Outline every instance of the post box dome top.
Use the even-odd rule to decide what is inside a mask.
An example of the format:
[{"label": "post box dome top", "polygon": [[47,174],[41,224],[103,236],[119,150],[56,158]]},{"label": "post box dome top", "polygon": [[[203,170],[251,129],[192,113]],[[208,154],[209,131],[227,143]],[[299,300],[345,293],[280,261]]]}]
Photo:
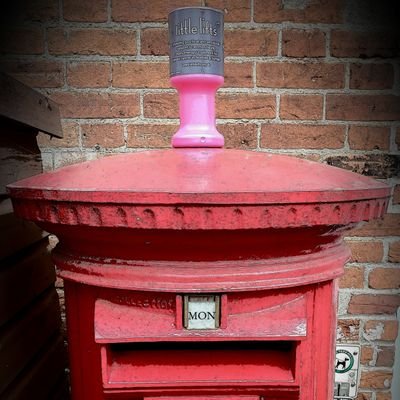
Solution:
[{"label": "post box dome top", "polygon": [[123,226],[137,228],[207,229],[224,229],[309,226],[321,224],[344,225],[381,216],[386,208],[390,191],[386,185],[367,177],[337,168],[298,158],[239,150],[211,149],[171,149],[156,151],[145,151],[114,156],[65,167],[58,170],[22,180],[8,186],[8,191],[13,199],[16,212],[27,219],[75,225]]}]

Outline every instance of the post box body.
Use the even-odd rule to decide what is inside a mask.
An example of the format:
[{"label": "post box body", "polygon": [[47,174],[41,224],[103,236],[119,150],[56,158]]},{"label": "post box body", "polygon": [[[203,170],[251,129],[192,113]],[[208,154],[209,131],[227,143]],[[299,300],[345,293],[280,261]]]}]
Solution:
[{"label": "post box body", "polygon": [[220,149],[175,149],[117,156],[69,167],[9,186],[16,212],[21,216],[35,221],[61,239],[53,255],[60,275],[65,281],[72,392],[74,399],[219,400],[293,399],[300,400],[320,400],[332,398],[334,340],[336,328],[337,281],[350,254],[341,240],[345,230],[362,221],[381,216],[387,206],[389,189],[381,183],[339,169],[288,157]]}]

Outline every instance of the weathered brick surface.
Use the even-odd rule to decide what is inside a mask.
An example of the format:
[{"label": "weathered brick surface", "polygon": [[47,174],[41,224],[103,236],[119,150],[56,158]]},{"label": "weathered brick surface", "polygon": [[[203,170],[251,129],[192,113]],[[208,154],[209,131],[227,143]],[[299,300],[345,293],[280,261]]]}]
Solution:
[{"label": "weathered brick surface", "polygon": [[170,93],[150,93],[144,95],[144,116],[147,118],[175,118],[179,117],[178,100],[177,95]]},{"label": "weathered brick surface", "polygon": [[400,185],[395,185],[393,193],[392,200],[393,204],[400,204]]},{"label": "weathered brick surface", "polygon": [[389,321],[381,320],[369,320],[365,321],[363,337],[369,341],[377,340],[384,341],[395,341],[397,337],[398,331],[398,320],[387,320]]},{"label": "weathered brick surface", "polygon": [[355,89],[389,89],[393,87],[394,81],[394,72],[393,65],[389,64],[375,64],[352,64],[350,68],[350,88]]},{"label": "weathered brick surface", "polygon": [[1,69],[23,83],[34,88],[56,88],[64,85],[64,64],[58,61],[36,60],[27,61],[7,60],[0,60],[0,65]]},{"label": "weathered brick surface", "polygon": [[386,95],[349,95],[340,94],[336,95],[327,95],[327,119],[335,120],[366,121],[394,121],[400,118],[400,96]]},{"label": "weathered brick surface", "polygon": [[152,55],[156,56],[163,55],[168,55],[169,51],[168,42],[168,30],[164,28],[146,28],[141,31],[141,54],[146,55]]},{"label": "weathered brick surface", "polygon": [[276,114],[276,99],[274,95],[264,94],[258,94],[250,95],[245,93],[231,94],[224,93],[217,96],[217,118],[258,118],[267,119],[274,118]]},{"label": "weathered brick surface", "polygon": [[348,310],[349,314],[364,314],[368,315],[375,314],[392,314],[396,313],[397,309],[400,305],[400,296],[394,295],[378,294],[380,295],[370,294],[360,294],[358,295],[353,295],[350,301]]},{"label": "weathered brick surface", "polygon": [[289,57],[324,57],[326,53],[325,45],[326,43],[325,32],[316,29],[312,30],[300,29],[291,29],[282,31],[282,55]]},{"label": "weathered brick surface", "polygon": [[125,22],[163,22],[167,21],[168,13],[176,8],[188,6],[201,6],[201,0],[172,0],[168,1],[162,0],[114,0],[112,6],[112,18],[114,21]]},{"label": "weathered brick surface", "polygon": [[399,53],[399,45],[393,32],[382,32],[376,33],[366,32],[344,31],[338,30],[331,33],[331,54],[335,57],[353,57],[362,59],[367,58],[384,57],[382,58],[396,57]]},{"label": "weathered brick surface", "polygon": [[224,46],[225,56],[272,56],[277,55],[278,45],[278,32],[273,30],[255,30],[241,29],[239,30],[225,30],[224,35]]},{"label": "weathered brick surface", "polygon": [[322,119],[323,113],[323,95],[281,95],[280,100],[280,115],[281,119],[286,120],[317,120]]},{"label": "weathered brick surface", "polygon": [[340,278],[339,283],[339,287],[342,288],[363,288],[364,286],[364,274],[365,270],[364,267],[350,266],[349,266],[345,268],[345,274]]},{"label": "weathered brick surface", "polygon": [[353,230],[351,235],[358,236],[400,236],[400,214],[388,213],[382,219],[378,219],[370,222],[366,224],[359,228]]},{"label": "weathered brick surface", "polygon": [[400,241],[396,241],[389,244],[389,249],[388,260],[389,262],[398,263],[400,262]]},{"label": "weathered brick surface", "polygon": [[37,140],[39,147],[51,147],[55,148],[60,147],[79,147],[79,125],[75,122],[69,121],[65,121],[62,123],[63,133],[63,138],[59,138],[40,132],[37,137]]},{"label": "weathered brick surface", "polygon": [[350,247],[351,253],[351,262],[381,262],[383,257],[383,242],[379,241],[347,241],[347,245]]},{"label": "weathered brick surface", "polygon": [[395,350],[394,346],[384,347],[381,346],[377,348],[377,355],[376,366],[379,367],[392,367],[394,363]]},{"label": "weathered brick surface", "polygon": [[263,87],[286,88],[307,88],[314,89],[318,88],[323,89],[338,89],[344,87],[344,65],[340,64],[310,63],[285,63],[281,62],[271,63],[262,62],[257,64],[257,86]]},{"label": "weathered brick surface", "polygon": [[358,126],[352,125],[349,129],[348,135],[349,145],[351,149],[360,150],[389,150],[390,140],[390,130],[388,127]]},{"label": "weathered brick surface", "polygon": [[123,127],[121,125],[113,123],[114,124],[88,124],[82,125],[82,142],[84,147],[95,147],[97,146],[105,148],[113,148],[122,146],[124,143]]},{"label": "weathered brick surface", "polygon": [[362,346],[361,350],[360,361],[361,364],[367,366],[372,366],[373,364],[374,348],[370,346]]},{"label": "weathered brick surface", "polygon": [[376,289],[400,289],[400,268],[374,268],[369,275],[369,287]]},{"label": "weathered brick surface", "polygon": [[274,124],[263,124],[261,130],[261,135],[260,146],[267,148],[288,148],[295,149],[299,148],[312,149],[318,149],[327,148],[334,149],[343,148],[345,131],[343,126],[327,125],[320,125]]},{"label": "weathered brick surface", "polygon": [[167,88],[171,87],[169,80],[169,64],[159,62],[155,63],[143,62],[123,62],[121,63],[114,63],[112,69],[112,84],[114,87],[127,88]]},{"label": "weathered brick surface", "polygon": [[305,23],[315,22],[326,23],[337,23],[341,22],[343,13],[340,0],[333,0],[329,1],[323,0],[318,0],[310,2],[303,1],[299,2],[295,2],[280,0],[255,0],[254,7],[254,18],[256,22],[264,22],[268,23],[275,22],[282,22],[287,21]]},{"label": "weathered brick surface", "polygon": [[225,141],[225,147],[228,148],[255,149],[257,145],[257,126],[254,124],[222,124],[217,126],[220,133],[224,135]]},{"label": "weathered brick surface", "polygon": [[361,375],[360,384],[360,388],[365,388],[384,389],[390,388],[392,379],[392,373],[386,370],[375,370],[373,371],[362,371]]},{"label": "weathered brick surface", "polygon": [[70,55],[74,54],[91,55],[136,55],[136,32],[133,30],[110,29],[106,28],[102,29],[98,28],[94,29],[73,29],[49,28],[47,33],[48,41],[48,49],[51,54],[60,55]]},{"label": "weathered brick surface", "polygon": [[335,156],[329,156],[324,159],[330,165],[345,169],[361,174],[381,179],[385,179],[398,176],[400,165],[400,157],[397,155],[393,155],[385,153],[383,154],[369,154],[357,155]]},{"label": "weathered brick surface", "polygon": [[165,148],[170,147],[170,144],[172,136],[178,129],[179,125],[175,124],[171,125],[149,124],[133,124],[127,126],[127,147],[140,148]]},{"label": "weathered brick surface", "polygon": [[394,400],[390,392],[379,392],[377,393],[376,394],[376,400]]},{"label": "weathered brick surface", "polygon": [[92,92],[56,92],[51,94],[51,98],[60,105],[60,112],[62,117],[67,118],[121,118],[136,117],[139,113],[139,97],[137,94],[125,93],[121,94],[100,92],[96,93]]},{"label": "weathered brick surface", "polygon": [[104,88],[110,86],[111,67],[109,62],[73,62],[68,64],[67,69],[67,81],[68,85],[72,87],[83,88]]},{"label": "weathered brick surface", "polygon": [[219,9],[224,11],[224,18],[225,22],[249,22],[251,15],[251,0],[205,0],[205,6],[214,8]]},{"label": "weathered brick surface", "polygon": [[107,8],[107,0],[63,0],[63,18],[68,21],[95,22],[103,22],[107,21],[108,17]]},{"label": "weathered brick surface", "polygon": [[249,87],[249,88],[253,86],[253,64],[248,62],[248,63],[241,62],[239,63],[227,62],[224,66],[224,78],[225,80],[224,87],[232,87],[234,88]]},{"label": "weathered brick surface", "polygon": [[338,322],[338,330],[337,328],[338,333],[337,337],[338,341],[346,341],[357,342],[359,341],[360,327],[360,322],[359,320],[351,319],[339,319]]}]

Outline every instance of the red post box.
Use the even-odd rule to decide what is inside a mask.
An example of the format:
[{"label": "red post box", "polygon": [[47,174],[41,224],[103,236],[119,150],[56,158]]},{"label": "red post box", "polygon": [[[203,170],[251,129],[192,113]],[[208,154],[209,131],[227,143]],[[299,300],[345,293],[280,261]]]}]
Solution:
[{"label": "red post box", "polygon": [[345,231],[358,222],[381,216],[386,207],[389,191],[386,186],[368,178],[335,168],[292,157],[233,150],[196,148],[153,151],[115,156],[68,167],[9,185],[16,213],[58,236],[60,241],[53,255],[60,274],[65,280],[73,399],[197,399],[236,400],[271,399],[323,400],[332,398],[333,351],[336,322],[336,280],[341,274],[349,254],[341,239]]},{"label": "red post box", "polygon": [[[350,253],[341,241],[343,234],[357,223],[382,216],[387,206],[390,188],[369,178],[317,163],[285,156],[217,148],[224,141],[215,129],[213,94],[222,81],[220,64],[213,66],[203,79],[195,68],[202,63],[190,63],[189,74],[180,75],[187,64],[181,64],[196,42],[180,41],[174,57],[177,62],[173,83],[181,93],[182,126],[174,138],[175,149],[119,155],[68,167],[9,185],[16,214],[38,223],[42,228],[57,235],[60,241],[53,254],[60,276],[65,279],[66,302],[70,353],[72,394],[75,400],[127,399],[142,400],[324,400],[332,399],[334,339],[336,324],[337,280]],[[183,19],[173,17],[177,35],[199,32],[193,21],[200,21],[202,31],[217,37],[221,15],[202,8],[207,16],[193,17],[192,11],[185,10]],[[220,62],[221,40],[212,39],[212,58]]]}]

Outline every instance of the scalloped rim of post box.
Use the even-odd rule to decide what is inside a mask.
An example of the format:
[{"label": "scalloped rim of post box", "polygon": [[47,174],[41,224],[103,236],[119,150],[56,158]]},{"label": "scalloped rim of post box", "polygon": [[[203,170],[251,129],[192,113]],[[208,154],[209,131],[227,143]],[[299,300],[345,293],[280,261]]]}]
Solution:
[{"label": "scalloped rim of post box", "polygon": [[251,229],[297,227],[321,225],[345,225],[380,217],[386,210],[390,193],[389,187],[370,178],[337,168],[302,159],[286,156],[238,150],[210,149],[172,149],[157,151],[149,151],[108,157],[71,166],[23,180],[7,186],[16,212],[20,216],[33,221],[69,225],[83,225],[97,227],[122,227],[144,229]]}]

